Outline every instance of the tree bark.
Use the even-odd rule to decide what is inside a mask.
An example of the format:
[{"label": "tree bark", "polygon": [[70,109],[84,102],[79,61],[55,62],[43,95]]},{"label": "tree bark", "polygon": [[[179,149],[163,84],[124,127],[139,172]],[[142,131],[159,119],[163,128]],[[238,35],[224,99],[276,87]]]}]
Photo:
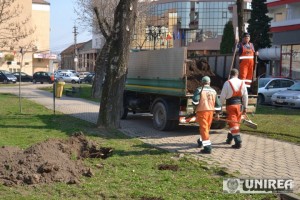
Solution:
[{"label": "tree bark", "polygon": [[237,0],[237,7],[238,27],[239,36],[240,40],[241,40],[243,32],[244,32],[244,0]]},{"label": "tree bark", "polygon": [[110,128],[120,128],[120,122],[121,112],[123,108],[123,92],[124,92],[129,52],[132,31],[134,27],[134,23],[136,18],[137,4],[137,0],[120,0],[115,12],[113,30],[112,28],[111,37],[109,37],[107,50],[108,59],[106,65],[106,74],[103,88],[101,97],[100,110],[97,123],[97,127],[102,126]]},{"label": "tree bark", "polygon": [[103,82],[106,72],[106,67],[108,64],[108,54],[110,51],[110,39],[108,38],[102,48],[96,59],[95,75],[94,78],[92,86],[92,97],[101,99],[101,94]]}]

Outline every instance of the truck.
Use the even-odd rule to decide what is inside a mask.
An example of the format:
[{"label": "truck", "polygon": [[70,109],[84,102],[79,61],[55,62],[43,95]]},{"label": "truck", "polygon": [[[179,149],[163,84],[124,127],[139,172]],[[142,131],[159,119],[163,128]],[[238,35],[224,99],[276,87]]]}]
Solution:
[{"label": "truck", "polygon": [[[188,58],[187,47],[181,48],[174,48],[155,50],[131,52],[129,58],[127,76],[123,98],[123,108],[122,119],[126,119],[128,112],[137,113],[152,113],[153,127],[158,130],[165,131],[175,129],[179,123],[191,123],[196,121],[190,119],[194,112],[194,107],[192,103],[193,92],[199,85],[191,89],[190,87],[196,83],[200,83],[201,76],[191,76],[191,71],[189,63],[195,62],[195,58]],[[227,63],[220,67],[217,66],[213,69],[200,69],[221,79],[222,83],[228,79],[228,75],[231,67],[229,63],[231,59],[227,59]],[[256,111],[257,94],[249,95],[249,100],[247,112],[252,113]],[[226,122],[219,120],[214,120],[211,127],[213,129],[222,129],[226,127]],[[226,118],[226,112],[225,105],[222,106],[222,117]],[[211,86],[214,87],[215,81],[211,81]],[[218,91],[220,92],[222,88],[222,84]]]}]

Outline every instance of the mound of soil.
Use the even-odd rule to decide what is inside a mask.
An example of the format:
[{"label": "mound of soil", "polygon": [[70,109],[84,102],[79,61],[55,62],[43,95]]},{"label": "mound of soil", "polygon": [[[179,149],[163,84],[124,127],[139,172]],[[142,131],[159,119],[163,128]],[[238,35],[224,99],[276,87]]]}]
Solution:
[{"label": "mound of soil", "polygon": [[8,186],[29,184],[28,185],[34,184],[58,182],[63,182],[69,184],[79,183],[80,176],[85,176],[90,177],[94,175],[91,169],[85,167],[82,161],[85,158],[106,158],[112,154],[112,148],[101,148],[97,149],[96,144],[87,140],[83,134],[81,132],[73,134],[68,140],[56,139],[51,139],[34,145],[24,150],[22,150],[16,147],[4,147],[0,148],[0,183]]},{"label": "mound of soil", "polygon": [[161,170],[165,170],[178,171],[179,168],[178,165],[172,165],[166,164],[162,164],[158,166],[158,169]]},{"label": "mound of soil", "polygon": [[211,80],[211,87],[215,89],[219,94],[221,90],[225,81],[226,80],[212,72],[208,63],[207,60],[203,59],[194,59],[187,62],[187,87],[188,93],[189,93],[193,94],[196,89],[200,86],[201,86],[201,81],[202,77],[207,76],[209,76]]},{"label": "mound of soil", "polygon": [[141,200],[163,200],[163,198],[159,197],[141,197]]}]

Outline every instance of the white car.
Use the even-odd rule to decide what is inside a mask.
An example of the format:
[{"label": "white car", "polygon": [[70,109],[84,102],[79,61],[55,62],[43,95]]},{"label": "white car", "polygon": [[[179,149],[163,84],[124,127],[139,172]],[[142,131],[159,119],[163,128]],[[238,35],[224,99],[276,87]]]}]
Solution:
[{"label": "white car", "polygon": [[271,98],[274,93],[286,90],[291,86],[295,84],[295,81],[290,79],[284,78],[260,78],[258,82],[258,104],[271,103]]},{"label": "white car", "polygon": [[61,79],[65,82],[75,84],[75,83],[79,83],[81,82],[79,77],[72,73],[68,72],[62,72],[60,73],[56,73],[55,77],[57,80]]},{"label": "white car", "polygon": [[79,78],[81,79],[81,83],[84,79],[84,78],[90,74],[92,73],[89,72],[79,72]]},{"label": "white car", "polygon": [[271,99],[272,101],[272,105],[281,106],[286,106],[291,107],[300,108],[300,82],[298,82],[286,90],[284,91],[278,92],[272,95]]},{"label": "white car", "polygon": [[57,70],[55,73],[59,74],[60,73],[69,72],[67,73],[72,73],[79,77],[79,73],[74,70],[70,69],[59,69],[61,70]]}]

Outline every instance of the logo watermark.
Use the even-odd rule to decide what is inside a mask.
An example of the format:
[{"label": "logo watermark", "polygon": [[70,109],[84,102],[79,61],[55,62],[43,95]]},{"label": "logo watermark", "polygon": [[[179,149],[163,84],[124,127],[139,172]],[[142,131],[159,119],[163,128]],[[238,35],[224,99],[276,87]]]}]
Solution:
[{"label": "logo watermark", "polygon": [[230,178],[228,179],[224,179],[223,182],[223,192],[226,193],[288,193],[293,192],[294,185],[294,181],[291,179],[236,179]]}]

